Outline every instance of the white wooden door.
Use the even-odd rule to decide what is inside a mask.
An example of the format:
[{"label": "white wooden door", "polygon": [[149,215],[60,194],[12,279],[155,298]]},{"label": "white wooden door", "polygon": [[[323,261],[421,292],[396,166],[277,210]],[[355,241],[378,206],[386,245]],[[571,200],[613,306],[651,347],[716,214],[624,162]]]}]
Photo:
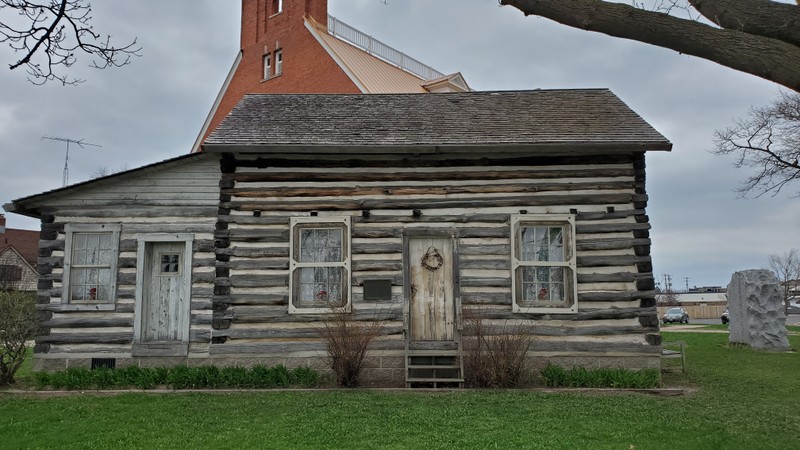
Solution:
[{"label": "white wooden door", "polygon": [[411,237],[409,241],[408,275],[409,279],[409,319],[410,337],[412,341],[451,341],[455,339],[455,319],[453,273],[453,240],[449,237]]},{"label": "white wooden door", "polygon": [[182,340],[187,334],[189,317],[189,296],[187,290],[187,278],[190,274],[185,273],[184,258],[185,242],[147,242],[146,247],[142,281],[141,342],[170,341]]}]

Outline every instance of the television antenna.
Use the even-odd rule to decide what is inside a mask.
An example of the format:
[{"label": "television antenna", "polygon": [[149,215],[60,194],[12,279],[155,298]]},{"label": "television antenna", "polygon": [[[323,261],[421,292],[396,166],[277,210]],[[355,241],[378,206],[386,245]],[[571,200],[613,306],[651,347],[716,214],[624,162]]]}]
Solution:
[{"label": "television antenna", "polygon": [[85,148],[86,146],[99,147],[103,147],[100,145],[85,142],[85,139],[78,140],[61,137],[57,137],[43,136],[42,139],[44,139],[66,143],[66,147],[65,162],[63,172],[62,187],[66,186],[69,182],[69,170],[68,166],[69,156],[69,149],[71,143],[76,144],[82,148]]}]

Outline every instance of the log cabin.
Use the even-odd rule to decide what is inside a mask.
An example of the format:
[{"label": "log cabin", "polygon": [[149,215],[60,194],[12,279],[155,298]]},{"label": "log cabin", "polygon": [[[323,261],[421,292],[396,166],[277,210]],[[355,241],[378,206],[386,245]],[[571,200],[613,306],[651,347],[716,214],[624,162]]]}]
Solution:
[{"label": "log cabin", "polygon": [[286,364],[326,369],[327,357],[319,331],[333,304],[356,322],[384,321],[383,334],[371,345],[362,380],[372,386],[407,386],[462,382],[466,314],[499,326],[510,325],[531,335],[528,357],[532,369],[551,363],[565,366],[643,368],[659,367],[661,350],[650,247],[644,156],[649,151],[669,151],[672,144],[606,88],[425,94],[247,94],[203,143],[203,151],[14,201],[5,210],[41,219],[38,299],[43,333],[36,337],[34,367],[41,371],[112,363],[121,366]]}]

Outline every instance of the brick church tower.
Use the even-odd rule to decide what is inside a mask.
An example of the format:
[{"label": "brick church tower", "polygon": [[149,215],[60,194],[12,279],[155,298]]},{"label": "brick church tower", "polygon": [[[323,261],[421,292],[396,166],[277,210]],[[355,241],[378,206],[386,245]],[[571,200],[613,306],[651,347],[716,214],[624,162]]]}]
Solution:
[{"label": "brick church tower", "polygon": [[418,93],[464,91],[470,89],[459,73],[448,76],[327,15],[328,0],[242,0],[241,40],[239,53],[193,148],[193,152],[200,151],[200,145],[245,94],[252,93]]}]

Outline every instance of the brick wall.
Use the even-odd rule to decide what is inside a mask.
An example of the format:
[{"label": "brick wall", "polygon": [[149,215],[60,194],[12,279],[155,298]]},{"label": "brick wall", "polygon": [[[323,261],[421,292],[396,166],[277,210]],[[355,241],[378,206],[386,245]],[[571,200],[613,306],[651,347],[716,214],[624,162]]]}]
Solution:
[{"label": "brick wall", "polygon": [[[319,23],[327,24],[327,0],[307,0],[283,1],[283,12],[275,14],[273,10],[273,0],[242,0],[242,31],[241,36],[242,60],[210,124],[206,137],[246,93],[360,93],[356,86],[308,31],[304,24],[304,15],[308,14]],[[279,48],[283,51],[283,73],[268,80],[263,80],[263,57],[265,53],[274,51]],[[274,69],[274,56],[272,63]]]}]

